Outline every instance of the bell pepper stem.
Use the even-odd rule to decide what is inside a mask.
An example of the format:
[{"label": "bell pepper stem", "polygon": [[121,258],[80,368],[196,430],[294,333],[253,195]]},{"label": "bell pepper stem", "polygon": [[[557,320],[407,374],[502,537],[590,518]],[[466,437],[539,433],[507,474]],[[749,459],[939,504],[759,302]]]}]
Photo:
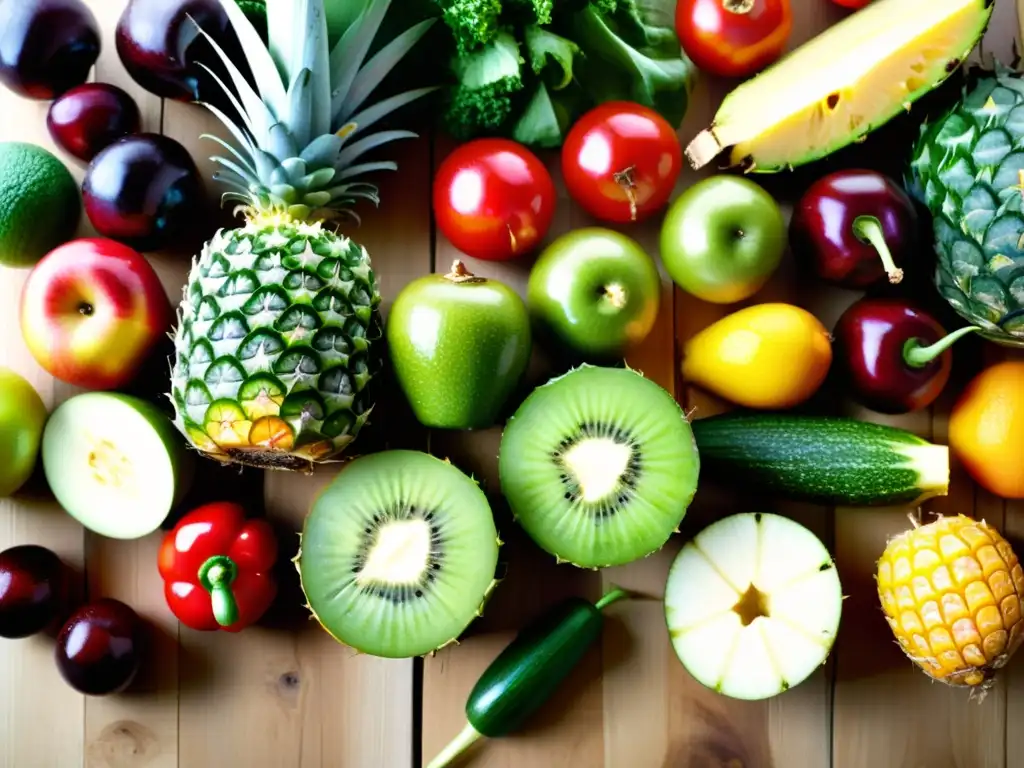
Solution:
[{"label": "bell pepper stem", "polygon": [[897,284],[901,282],[904,276],[903,270],[896,266],[889,248],[886,242],[881,224],[878,218],[871,216],[859,216],[854,219],[852,226],[854,233],[858,238],[871,244],[878,253],[888,277],[890,283]]},{"label": "bell pepper stem", "polygon": [[426,768],[445,768],[480,738],[482,734],[475,729],[471,724],[467,723],[463,730],[428,764]]},{"label": "bell pepper stem", "polygon": [[907,340],[903,349],[903,357],[907,365],[916,368],[924,367],[938,357],[949,348],[958,340],[968,334],[980,330],[979,326],[967,326],[953,332],[931,345],[927,346],[922,346],[920,339],[915,337]]},{"label": "bell pepper stem", "polygon": [[237,603],[230,588],[237,576],[237,565],[227,556],[218,555],[210,558],[204,562],[199,571],[199,580],[201,584],[210,594],[213,613],[215,618],[219,625],[226,627],[231,625],[238,621],[239,613]]}]

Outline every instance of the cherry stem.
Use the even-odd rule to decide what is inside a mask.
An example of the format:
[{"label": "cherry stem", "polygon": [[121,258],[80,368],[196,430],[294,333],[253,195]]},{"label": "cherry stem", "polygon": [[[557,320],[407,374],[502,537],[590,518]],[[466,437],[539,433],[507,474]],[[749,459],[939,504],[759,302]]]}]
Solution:
[{"label": "cherry stem", "polygon": [[616,183],[622,187],[630,206],[630,221],[636,221],[637,209],[636,186],[633,175],[635,168],[631,166],[622,171],[616,172],[613,177]]},{"label": "cherry stem", "polygon": [[238,570],[233,560],[226,556],[219,555],[208,558],[200,568],[198,576],[203,588],[210,593],[213,613],[219,625],[226,627],[238,622],[239,614],[237,603],[231,590],[231,586],[237,576]]},{"label": "cherry stem", "polygon": [[606,607],[616,602],[629,596],[627,591],[617,587],[615,587],[598,600],[595,606],[598,610],[602,610]]},{"label": "cherry stem", "polygon": [[901,282],[904,275],[903,270],[896,266],[889,248],[886,242],[880,221],[874,216],[859,216],[854,219],[852,226],[854,233],[858,238],[871,244],[876,250],[883,264],[890,283],[897,284]]},{"label": "cherry stem", "polygon": [[930,363],[952,346],[957,340],[970,333],[980,330],[979,326],[967,326],[951,333],[929,346],[922,346],[920,338],[909,338],[903,348],[903,357],[907,365],[916,368],[921,368]]}]

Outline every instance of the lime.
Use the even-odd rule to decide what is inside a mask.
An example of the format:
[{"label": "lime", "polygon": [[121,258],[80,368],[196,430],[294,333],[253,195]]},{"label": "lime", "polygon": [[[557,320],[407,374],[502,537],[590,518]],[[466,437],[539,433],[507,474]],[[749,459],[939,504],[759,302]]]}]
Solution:
[{"label": "lime", "polygon": [[81,212],[81,201],[77,183],[72,175],[58,158],[40,146],[21,142],[0,142],[0,265],[29,268],[54,248],[72,238],[77,228]]}]

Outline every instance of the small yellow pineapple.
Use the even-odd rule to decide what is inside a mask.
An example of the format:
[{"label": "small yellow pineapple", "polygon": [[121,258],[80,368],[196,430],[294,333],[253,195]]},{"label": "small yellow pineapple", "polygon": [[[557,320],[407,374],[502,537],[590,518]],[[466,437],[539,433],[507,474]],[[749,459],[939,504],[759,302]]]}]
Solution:
[{"label": "small yellow pineapple", "polygon": [[1009,542],[990,524],[961,515],[940,518],[924,526],[913,518],[914,528],[891,539],[877,564],[877,589],[884,613],[903,651],[930,677],[948,684],[982,691],[990,687],[995,671],[1005,666],[1024,638],[1022,620],[1022,596],[1024,592],[1024,571]]}]

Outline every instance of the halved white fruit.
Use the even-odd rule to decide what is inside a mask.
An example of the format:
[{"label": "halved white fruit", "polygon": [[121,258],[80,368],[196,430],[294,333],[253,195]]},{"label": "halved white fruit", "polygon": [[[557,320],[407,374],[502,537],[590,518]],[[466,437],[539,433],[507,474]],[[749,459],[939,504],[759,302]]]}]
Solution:
[{"label": "halved white fruit", "polygon": [[729,516],[708,526],[682,548],[669,571],[665,597],[666,619],[674,650],[689,673],[706,687],[733,698],[753,700],[773,697],[801,683],[827,659],[836,638],[842,607],[842,592],[836,566],[826,547],[810,530],[788,518],[770,513],[745,513]]},{"label": "halved white fruit", "polygon": [[192,480],[194,465],[172,424],[154,405],[138,398],[112,392],[91,392],[72,397],[54,410],[44,429],[41,452],[45,477],[58,503],[89,530],[107,537],[121,539],[141,538],[156,530],[187,491]]}]

